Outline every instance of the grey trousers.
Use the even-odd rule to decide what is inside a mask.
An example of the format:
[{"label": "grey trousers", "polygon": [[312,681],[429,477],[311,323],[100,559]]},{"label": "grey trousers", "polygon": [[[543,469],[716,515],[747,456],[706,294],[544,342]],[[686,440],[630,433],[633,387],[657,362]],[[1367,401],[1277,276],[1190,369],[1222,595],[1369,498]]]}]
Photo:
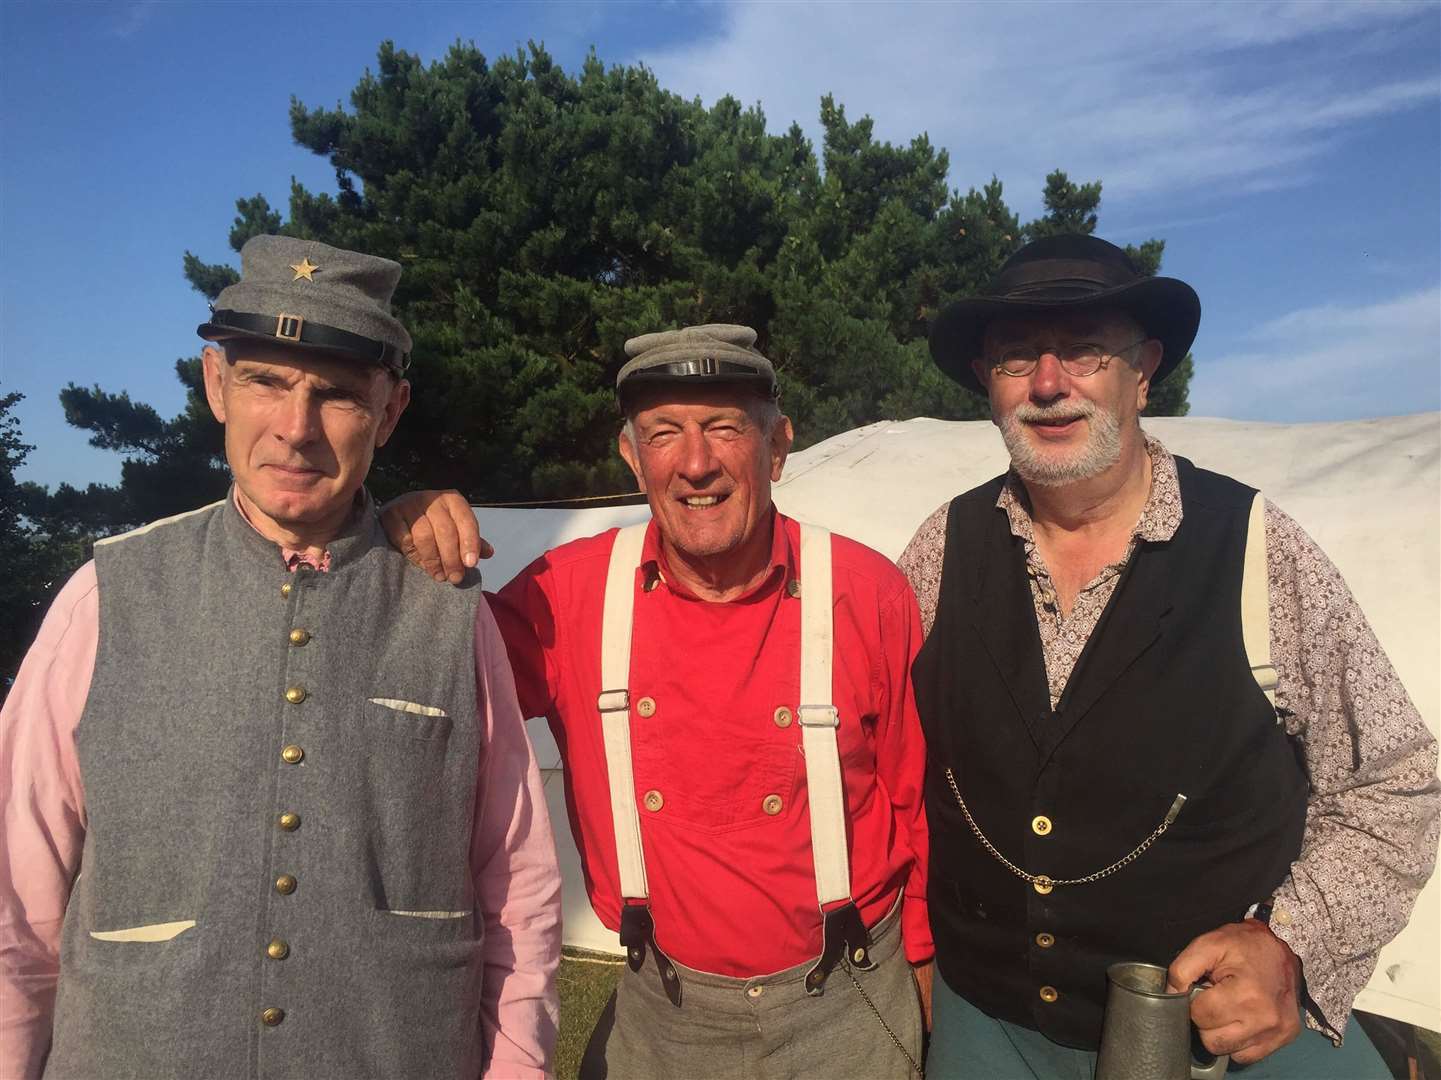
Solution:
[{"label": "grey trousers", "polygon": [[[682,1006],[673,1006],[662,989],[652,955],[638,973],[624,967],[620,985],[597,1026],[581,1068],[581,1080],[788,1080],[803,1077],[901,1080],[911,1074],[910,1066],[839,963],[830,975],[822,996],[808,997],[802,980],[814,961],[771,975],[740,979],[696,971],[677,964],[682,987]],[[921,1055],[922,1021],[914,976],[902,950],[898,908],[872,930],[874,971],[853,973],[888,1026],[918,1063]]]}]

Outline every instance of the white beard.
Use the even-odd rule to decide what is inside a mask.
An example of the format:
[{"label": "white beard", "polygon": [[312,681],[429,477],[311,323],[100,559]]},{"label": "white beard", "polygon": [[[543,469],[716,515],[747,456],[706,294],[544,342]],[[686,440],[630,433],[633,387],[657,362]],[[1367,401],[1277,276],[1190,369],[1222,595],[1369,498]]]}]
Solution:
[{"label": "white beard", "polygon": [[[1098,408],[1091,401],[1079,400],[1045,407],[1023,402],[997,424],[1011,458],[1012,467],[1025,481],[1045,487],[1056,487],[1092,478],[1106,471],[1119,460],[1121,452],[1120,422],[1113,411]],[[1074,450],[1040,446],[1030,437],[1026,423],[1047,420],[1065,420],[1083,417],[1087,424],[1087,438],[1082,446]]]}]

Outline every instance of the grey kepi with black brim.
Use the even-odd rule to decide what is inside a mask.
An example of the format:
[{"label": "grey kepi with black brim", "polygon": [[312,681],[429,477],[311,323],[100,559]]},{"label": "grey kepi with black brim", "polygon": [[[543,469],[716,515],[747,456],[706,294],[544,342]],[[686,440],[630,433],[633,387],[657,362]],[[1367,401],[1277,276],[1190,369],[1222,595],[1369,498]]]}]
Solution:
[{"label": "grey kepi with black brim", "polygon": [[1160,383],[1183,358],[1193,342],[1200,322],[1200,301],[1193,288],[1178,279],[1144,276],[1123,249],[1091,235],[1064,234],[1039,239],[1021,248],[1005,262],[987,294],[949,304],[932,325],[928,342],[933,359],[942,371],[968,389],[986,394],[970,365],[980,357],[986,324],[999,318],[1024,318],[1090,308],[1113,308],[1134,317],[1148,335],[1162,342],[1163,356],[1151,384]]},{"label": "grey kepi with black brim", "polygon": [[629,358],[616,377],[617,396],[624,407],[628,395],[643,387],[660,384],[687,385],[726,383],[750,387],[757,396],[774,398],[778,392],[775,371],[769,360],[753,347],[757,336],[756,331],[748,327],[731,324],[706,324],[642,335],[625,341],[625,351]]},{"label": "grey kepi with black brim", "polygon": [[285,347],[316,351],[372,363],[400,376],[408,368],[413,340],[391,311],[391,300],[403,268],[392,260],[292,237],[265,235],[251,238],[241,249],[242,280],[223,289],[213,304],[211,318],[196,330],[203,339],[221,342],[237,338],[268,340]]}]

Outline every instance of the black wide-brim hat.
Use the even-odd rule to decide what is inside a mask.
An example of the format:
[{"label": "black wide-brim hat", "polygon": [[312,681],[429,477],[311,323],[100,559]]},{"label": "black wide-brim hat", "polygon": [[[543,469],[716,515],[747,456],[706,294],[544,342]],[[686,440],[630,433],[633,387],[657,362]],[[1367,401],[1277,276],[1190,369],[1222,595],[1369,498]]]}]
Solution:
[{"label": "black wide-brim hat", "polygon": [[1023,247],[1007,260],[985,295],[956,302],[944,308],[930,328],[929,345],[933,360],[944,373],[975,393],[987,393],[972,369],[972,361],[981,356],[985,327],[996,318],[1017,318],[1102,307],[1125,311],[1164,346],[1161,361],[1150,382],[1159,384],[1180,362],[1194,341],[1201,315],[1200,301],[1193,288],[1178,279],[1143,276],[1123,249],[1092,235],[1064,234],[1039,239]]},{"label": "black wide-brim hat", "polygon": [[403,325],[391,312],[391,300],[403,268],[395,261],[298,238],[270,235],[253,236],[241,249],[241,280],[223,289],[212,306],[211,318],[196,329],[201,338],[221,342],[238,338],[264,339],[286,348],[319,352],[376,365],[400,376],[408,367],[413,340]]}]

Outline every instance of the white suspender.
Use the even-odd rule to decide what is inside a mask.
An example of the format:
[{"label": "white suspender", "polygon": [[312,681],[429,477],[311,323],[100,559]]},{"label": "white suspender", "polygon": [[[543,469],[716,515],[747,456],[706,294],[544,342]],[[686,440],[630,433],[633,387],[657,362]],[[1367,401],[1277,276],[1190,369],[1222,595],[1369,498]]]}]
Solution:
[{"label": "white suspender", "polygon": [[1241,608],[1243,643],[1253,676],[1273,707],[1278,678],[1271,661],[1270,640],[1269,589],[1264,497],[1259,491],[1254,497],[1250,511],[1244,560],[1241,594]]},{"label": "white suspender", "polygon": [[[800,564],[804,575],[801,592],[801,668],[799,718],[806,772],[818,901],[822,905],[850,897],[844,797],[837,740],[838,712],[832,703],[833,607],[830,533],[822,528],[801,524]],[[629,683],[635,585],[647,526],[642,524],[620,529],[613,546],[606,581],[601,647],[601,691],[597,703],[602,721],[622,898],[636,900],[649,898],[631,756]]]},{"label": "white suspender", "polygon": [[601,691],[597,704],[601,715],[622,898],[637,899],[649,898],[641,841],[631,753],[629,683],[636,570],[639,566],[647,525],[643,523],[619,529],[613,546],[606,580],[601,645]]},{"label": "white suspender", "polygon": [[833,616],[832,549],[831,533],[821,527],[800,524],[801,615],[800,702],[796,713],[801,727],[818,903],[822,905],[850,898],[850,887],[844,799],[837,738],[839,715],[832,702]]}]

